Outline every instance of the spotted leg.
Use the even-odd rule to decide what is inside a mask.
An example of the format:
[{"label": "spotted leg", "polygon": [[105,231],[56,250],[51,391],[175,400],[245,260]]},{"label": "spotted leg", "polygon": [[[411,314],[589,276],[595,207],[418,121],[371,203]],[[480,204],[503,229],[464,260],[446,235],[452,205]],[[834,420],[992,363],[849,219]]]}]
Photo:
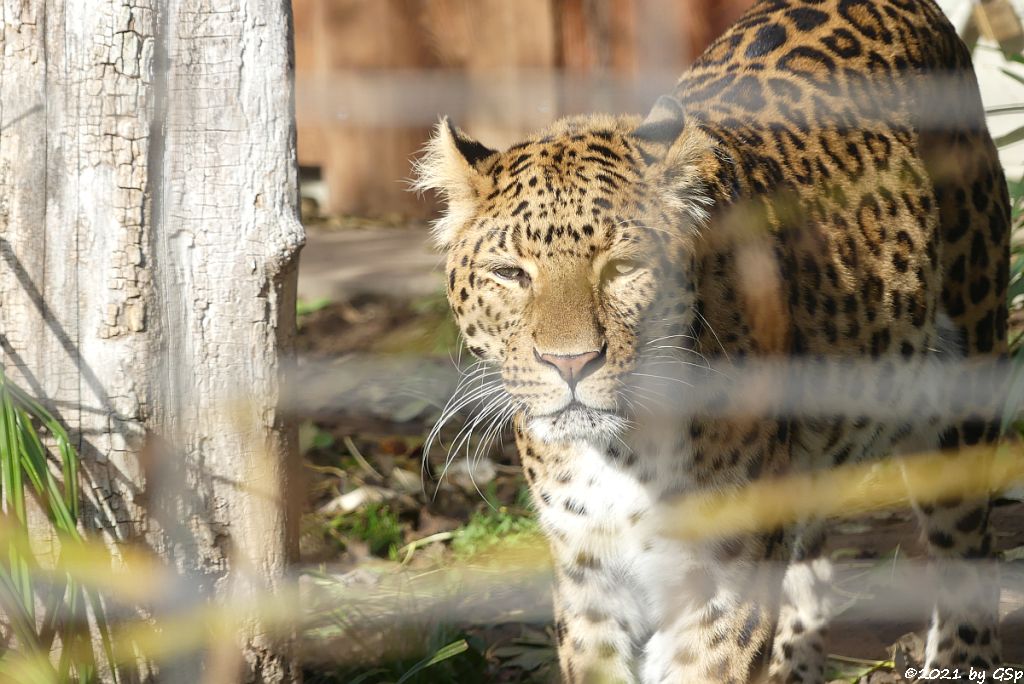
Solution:
[{"label": "spotted leg", "polygon": [[815,521],[805,524],[797,534],[793,547],[793,560],[787,569],[783,583],[783,594],[771,663],[771,681],[783,684],[824,682],[826,658],[824,642],[834,602],[832,590],[832,566],[829,560],[820,556],[826,535],[824,523]]},{"label": "spotted leg", "polygon": [[[925,668],[954,668],[990,671],[1000,663],[1000,642],[998,632],[998,615],[1000,588],[998,567],[992,559],[992,536],[989,528],[990,498],[952,498],[936,502],[916,501],[915,484],[908,476],[907,483],[928,546],[935,583],[935,595],[925,649]],[[997,432],[994,426],[987,428],[979,422],[968,423],[943,435],[941,447],[954,459],[959,446],[993,443]]]},{"label": "spotted leg", "polygon": [[[723,585],[717,589],[708,601],[691,612],[680,613],[663,625],[650,639],[645,647],[641,680],[644,684],[672,684],[694,682],[706,682],[740,684],[764,681],[775,625],[775,602],[749,594],[749,586],[741,592]],[[760,580],[751,578],[754,585]]]}]

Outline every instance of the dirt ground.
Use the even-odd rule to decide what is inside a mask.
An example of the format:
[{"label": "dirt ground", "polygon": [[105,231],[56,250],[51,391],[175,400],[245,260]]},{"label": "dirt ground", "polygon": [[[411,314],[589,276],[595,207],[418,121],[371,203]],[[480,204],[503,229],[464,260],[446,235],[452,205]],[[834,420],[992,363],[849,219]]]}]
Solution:
[{"label": "dirt ground", "polygon": [[[404,571],[442,567],[461,556],[451,547],[477,526],[495,536],[519,532],[529,514],[512,442],[506,439],[472,470],[453,464],[446,481],[421,480],[424,437],[440,414],[439,407],[454,380],[452,350],[458,342],[439,292],[438,261],[429,249],[422,229],[389,228],[385,231],[361,230],[311,236],[300,272],[300,297],[312,311],[301,316],[297,350],[310,374],[311,386],[324,377],[332,378],[334,396],[345,395],[351,399],[308,411],[303,429],[309,480],[307,510],[302,546],[303,560],[336,577],[350,577],[368,564],[378,572],[403,571],[401,551],[409,555]],[[902,681],[887,668],[872,665],[892,658],[895,643],[914,658],[919,646],[907,634],[924,629],[927,606],[885,582],[922,554],[922,546],[910,510],[896,510],[834,523],[828,551],[838,564],[836,584],[849,599],[830,632],[828,647],[837,681]],[[482,681],[543,681],[538,672],[551,672],[550,631],[545,630],[545,601],[541,598],[531,620],[501,622],[467,628],[476,645],[470,651],[484,660]],[[1024,663],[1024,503],[1000,501],[993,514],[997,549],[1009,558],[1002,575],[1004,655],[1008,662]],[[368,506],[390,510],[391,545],[380,548],[380,541],[350,521]],[[378,381],[408,388],[414,376],[425,389],[401,401],[371,391]],[[340,681],[323,674],[328,665],[315,665],[313,681]],[[410,542],[434,538],[439,540],[407,552]],[[408,269],[410,282],[396,286],[403,269]],[[457,421],[443,435],[452,438],[460,426]],[[911,563],[909,572],[925,572]]]}]

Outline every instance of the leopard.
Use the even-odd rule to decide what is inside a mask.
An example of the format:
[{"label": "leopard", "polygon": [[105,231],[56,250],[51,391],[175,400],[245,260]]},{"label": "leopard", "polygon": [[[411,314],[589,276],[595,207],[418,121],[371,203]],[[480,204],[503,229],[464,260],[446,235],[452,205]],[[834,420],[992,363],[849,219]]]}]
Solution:
[{"label": "leopard", "polygon": [[[508,422],[553,564],[554,630],[562,679],[567,682],[822,682],[826,673],[825,639],[835,604],[832,568],[824,552],[827,525],[810,517],[790,524],[681,538],[666,531],[665,508],[682,497],[735,491],[768,479],[891,457],[909,442],[928,444],[955,459],[957,451],[1000,441],[999,421],[983,411],[926,419],[901,411],[807,416],[776,410],[730,410],[743,397],[718,390],[694,403],[716,376],[749,362],[862,361],[919,371],[945,359],[996,359],[1006,354],[1010,210],[1005,178],[986,122],[969,51],[934,0],[759,0],[697,59],[646,116],[598,114],[567,117],[505,149],[492,149],[443,117],[415,164],[414,188],[439,193],[443,208],[431,231],[444,254],[447,296],[466,348],[478,359],[476,398],[488,416]],[[939,585],[927,629],[924,667],[994,668],[1000,661],[997,584],[983,561],[992,557],[991,497],[966,496],[919,502],[907,482],[926,545],[936,564]],[[911,397],[915,384],[899,373],[888,393]],[[802,389],[867,397],[871,388]],[[756,391],[770,395],[793,391],[761,383]]]}]

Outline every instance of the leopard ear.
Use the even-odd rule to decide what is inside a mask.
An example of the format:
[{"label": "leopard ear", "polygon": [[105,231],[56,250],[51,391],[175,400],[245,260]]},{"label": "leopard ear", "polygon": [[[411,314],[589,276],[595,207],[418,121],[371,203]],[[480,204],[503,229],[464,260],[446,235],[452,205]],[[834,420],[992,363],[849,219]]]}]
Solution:
[{"label": "leopard ear", "polygon": [[651,164],[663,158],[679,137],[685,128],[685,113],[679,101],[669,96],[660,96],[643,122],[633,130],[631,135],[639,144],[641,153],[646,163]]},{"label": "leopard ear", "polygon": [[480,170],[481,164],[497,152],[472,139],[452,124],[447,117],[443,117],[436,127],[420,158],[414,162],[414,178],[411,189],[418,192],[434,189],[446,204],[442,214],[433,224],[432,233],[436,243],[443,249],[450,246],[459,230],[472,219],[478,207],[479,198],[487,194],[490,181]]},{"label": "leopard ear", "polygon": [[645,173],[646,182],[658,191],[666,206],[689,216],[694,226],[699,226],[707,222],[709,215],[708,208],[716,202],[711,193],[717,163],[714,142],[695,124],[687,125],[682,105],[673,97],[661,96],[647,117],[631,134],[647,167]]}]

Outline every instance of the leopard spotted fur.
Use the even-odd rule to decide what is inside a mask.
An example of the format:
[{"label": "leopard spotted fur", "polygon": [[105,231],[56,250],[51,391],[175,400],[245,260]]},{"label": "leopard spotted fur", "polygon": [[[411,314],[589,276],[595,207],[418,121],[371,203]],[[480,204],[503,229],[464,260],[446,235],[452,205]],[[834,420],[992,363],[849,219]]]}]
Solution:
[{"label": "leopard spotted fur", "polygon": [[[1009,212],[1005,180],[987,130],[968,51],[932,0],[761,0],[705,52],[646,118],[594,116],[567,119],[503,151],[493,151],[443,120],[419,165],[418,188],[439,190],[448,204],[434,235],[447,254],[447,293],[469,350],[500,373],[502,409],[513,415],[520,457],[556,565],[556,631],[564,681],[686,682],[823,681],[830,570],[820,555],[823,536],[819,525],[688,542],[662,535],[658,511],[678,496],[725,489],[804,467],[823,467],[890,455],[903,437],[921,429],[908,418],[749,416],[704,411],[678,416],[644,378],[671,379],[664,366],[714,365],[715,360],[836,358],[924,364],[933,353],[998,356],[1006,351]],[[955,591],[939,592],[928,637],[927,664],[989,668],[999,661],[995,584],[957,574]],[[990,556],[989,501],[955,499],[917,506],[931,552],[940,559],[976,559]],[[998,428],[980,416],[923,428],[945,449],[995,441]],[[766,561],[789,562],[784,582]]]}]

